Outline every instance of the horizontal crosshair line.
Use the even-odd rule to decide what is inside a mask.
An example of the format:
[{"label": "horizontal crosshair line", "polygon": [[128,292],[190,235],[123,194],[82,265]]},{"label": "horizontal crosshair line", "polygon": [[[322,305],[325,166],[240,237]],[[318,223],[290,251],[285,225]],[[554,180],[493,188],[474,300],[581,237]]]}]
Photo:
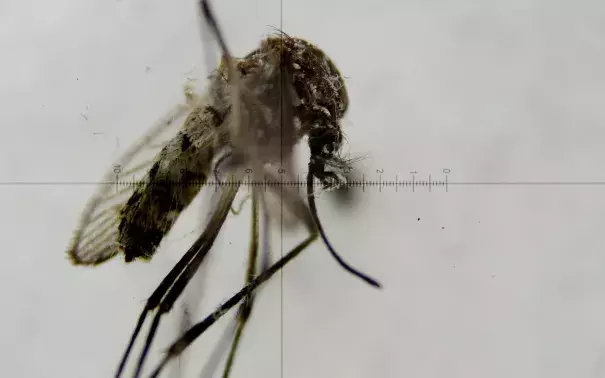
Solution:
[{"label": "horizontal crosshair line", "polygon": [[484,182],[453,182],[449,181],[447,185],[605,185],[605,181],[506,181]]},{"label": "horizontal crosshair line", "polygon": [[[605,181],[490,181],[463,181],[459,182],[451,181],[410,181],[406,180],[402,181],[376,180],[351,180],[344,186],[379,186],[383,187],[406,186],[473,186],[532,186],[537,185],[546,186],[550,185],[557,186],[594,186],[605,185]],[[63,185],[103,185],[134,186],[144,181],[133,181],[119,180],[115,181],[100,182],[96,181],[12,181],[0,182],[0,186],[17,186],[22,185],[26,186]],[[288,186],[307,186],[306,181],[278,180],[269,180],[253,181],[243,180],[240,185],[247,186],[281,185]],[[205,182],[192,181],[188,182],[156,182],[156,184],[185,186],[187,185],[218,186],[228,186],[236,184],[231,181],[219,181],[209,180]],[[321,186],[321,183],[317,182],[313,185]]]}]

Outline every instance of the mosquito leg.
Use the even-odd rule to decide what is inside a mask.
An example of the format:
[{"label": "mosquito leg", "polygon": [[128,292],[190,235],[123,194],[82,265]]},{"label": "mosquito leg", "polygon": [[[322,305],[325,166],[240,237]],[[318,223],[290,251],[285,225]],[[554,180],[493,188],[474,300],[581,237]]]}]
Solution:
[{"label": "mosquito leg", "polygon": [[166,293],[157,306],[158,310],[154,318],[138,362],[134,377],[138,378],[140,374],[160,321],[162,316],[170,311],[176,301],[180,296],[188,283],[193,277],[199,268],[203,260],[211,248],[225,220],[235,196],[239,188],[239,183],[235,183],[227,188],[220,198],[217,209],[212,217],[203,233],[208,235],[206,242],[197,249],[198,253],[194,255],[187,265]]},{"label": "mosquito leg", "polygon": [[226,63],[229,81],[231,82],[231,95],[232,97],[231,116],[238,128],[241,120],[240,103],[240,97],[239,74],[235,72],[235,68],[232,56],[229,50],[224,37],[218,25],[217,19],[215,17],[208,0],[199,0],[199,6],[201,13],[214,35],[222,53],[222,62]]},{"label": "mosquito leg", "polygon": [[150,376],[152,378],[157,378],[169,361],[178,356],[194,341],[219,319],[227,312],[236,305],[243,299],[250,296],[257,288],[268,280],[288,263],[295,258],[314,241],[318,238],[318,232],[312,232],[306,239],[284,256],[268,269],[260,274],[249,284],[234,295],[211,314],[201,321],[193,326],[175,342],[169,348],[165,356]]},{"label": "mosquito leg", "polygon": [[[157,308],[162,298],[181,272],[182,272],[191,259],[195,254],[198,251],[192,247],[178,262],[163,280],[148,299],[146,304],[141,314],[140,315],[128,345],[124,353],[115,375],[116,378],[120,377],[123,371],[135,341],[149,312],[150,312]],[[202,234],[195,243],[195,245],[204,243],[204,234]]]},{"label": "mosquito leg", "polygon": [[[231,55],[228,48],[225,40],[221,32],[216,19],[213,12],[210,7],[209,0],[200,0],[199,5],[203,16],[206,21],[209,25],[216,37],[223,54],[223,59],[226,59],[230,70],[233,68],[231,62]],[[229,78],[234,77],[230,73]]]},{"label": "mosquito leg", "polygon": [[[182,305],[180,313],[181,313],[181,316],[179,328],[182,331],[178,333],[183,332],[189,328],[192,324],[191,313],[191,307],[188,302],[185,301]],[[182,358],[179,358],[177,362],[171,372],[170,376],[174,378],[181,378],[184,376],[183,373],[184,362]]]},{"label": "mosquito leg", "polygon": [[187,252],[167,275],[149,298],[138,320],[128,345],[114,377],[119,378],[122,373],[135,341],[149,312],[157,308],[158,310],[148,334],[143,350],[140,356],[134,377],[138,377],[156,332],[161,316],[169,311],[178,297],[180,295],[210,249],[229,211],[232,202],[240,185],[232,185],[222,195],[218,205],[206,229]]},{"label": "mosquito leg", "polygon": [[[260,274],[245,287],[220,306],[220,307],[202,321],[194,325],[175,342],[171,346],[163,359],[151,375],[154,378],[158,377],[165,365],[172,359],[178,356],[195,340],[222,316],[242,300],[250,297],[256,289],[289,262],[295,258],[319,236],[314,220],[302,198],[296,193],[282,185],[279,189],[273,190],[280,190],[283,199],[282,203],[290,209],[303,223],[309,231],[309,235],[306,239],[280,259],[276,263]],[[307,184],[312,183],[312,176],[307,180]]]},{"label": "mosquito leg", "polygon": [[[148,299],[146,304],[141,314],[140,315],[127,347],[124,353],[115,375],[116,378],[121,377],[123,371],[135,341],[149,312],[150,312],[157,308],[162,298],[178,276],[182,272],[197,250],[192,247],[179,261],[163,280],[160,284]],[[203,244],[205,234],[202,234],[198,239],[195,244]]]},{"label": "mosquito leg", "polygon": [[[180,319],[176,335],[180,335],[192,326],[197,319],[193,318],[194,311],[198,308],[203,298],[203,289],[207,283],[205,277],[208,277],[208,266],[202,265],[188,284],[184,292],[181,296],[182,299],[178,313]],[[184,358],[186,356],[181,356],[176,362],[168,375],[170,378],[184,378],[188,359]],[[216,199],[206,202],[206,206],[217,203]],[[198,230],[205,228],[205,224],[199,224]]]},{"label": "mosquito leg", "polygon": [[[317,229],[313,227],[308,237],[296,247],[284,256],[268,269],[262,273],[249,284],[225,302],[215,311],[200,322],[194,325],[175,342],[171,345],[166,354],[159,364],[150,376],[152,378],[157,378],[169,361],[178,356],[194,341],[227,312],[242,300],[250,296],[255,290],[296,257],[315,240],[320,235]],[[299,205],[300,197],[294,195],[290,193],[290,198],[283,203],[291,207]],[[310,187],[309,182],[313,178],[308,176],[307,181],[308,187]],[[315,220],[312,225],[316,226]]]},{"label": "mosquito leg", "polygon": [[210,378],[214,377],[219,365],[223,358],[225,353],[229,348],[231,346],[237,324],[237,318],[233,318],[229,323],[211,354],[208,358],[202,370],[198,376],[200,378]]},{"label": "mosquito leg", "polygon": [[[222,164],[226,161],[231,158],[231,154],[229,153],[219,158],[215,165],[214,173],[215,179],[218,185],[224,185],[224,183],[220,181],[219,175],[220,169]],[[239,215],[242,209],[245,202],[250,198],[250,194],[248,193],[241,201],[238,206],[236,210],[232,205],[231,209],[231,212],[235,215]]]},{"label": "mosquito leg", "polygon": [[250,194],[247,194],[241,201],[238,206],[236,211],[235,207],[231,207],[231,212],[235,215],[239,215],[241,212],[245,202],[251,197]]},{"label": "mosquito leg", "polygon": [[[237,325],[231,348],[225,366],[223,374],[223,378],[228,378],[230,374],[242,334],[245,326],[251,314],[254,298],[254,293],[250,293],[244,300],[239,309],[237,317]],[[259,204],[258,193],[255,193],[252,202],[251,240],[250,244],[248,262],[248,268],[246,274],[246,285],[249,285],[253,280],[256,274],[256,267],[258,255],[259,237]]]}]

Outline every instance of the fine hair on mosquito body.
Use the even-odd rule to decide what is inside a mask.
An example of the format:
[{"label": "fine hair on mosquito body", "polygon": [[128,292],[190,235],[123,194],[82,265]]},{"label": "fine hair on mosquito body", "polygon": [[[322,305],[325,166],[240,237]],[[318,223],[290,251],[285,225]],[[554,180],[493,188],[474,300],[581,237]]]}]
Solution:
[{"label": "fine hair on mosquito body", "polygon": [[[252,211],[250,244],[245,287],[217,308],[212,314],[192,326],[174,342],[150,376],[157,377],[168,362],[176,357],[224,314],[240,302],[235,332],[222,376],[229,376],[244,327],[251,313],[256,289],[319,237],[336,260],[345,270],[375,287],[380,287],[377,281],[351,267],[335,252],[320,223],[315,202],[314,179],[318,180],[323,189],[334,189],[346,184],[345,171],[352,161],[340,156],[343,138],[340,122],[349,105],[344,79],[332,61],[322,50],[303,39],[289,36],[281,31],[262,40],[258,48],[242,58],[232,57],[208,0],[200,0],[201,13],[222,53],[221,63],[210,76],[206,94],[200,97],[189,88],[185,91],[187,104],[177,106],[141,139],[123,154],[103,181],[108,182],[119,174],[128,177],[144,176],[133,185],[115,186],[101,185],[85,208],[67,252],[74,265],[98,265],[121,253],[126,262],[150,259],[178,218],[214,174],[221,187],[221,194],[203,232],[152,293],[140,315],[115,375],[120,377],[148,314],[156,311],[132,376],[140,376],[162,316],[171,310],[211,248],[228,215],[240,186],[247,185],[251,191]],[[277,219],[280,209],[288,211],[310,234],[293,249],[272,265],[264,264],[260,272],[255,271],[259,252],[259,244],[261,223],[267,233],[268,225],[258,219]],[[310,152],[304,197],[299,194],[292,159],[293,149],[306,135]],[[136,157],[150,145],[157,144],[160,134],[170,135],[153,159],[135,164]],[[174,133],[166,131],[188,112],[181,128]],[[269,205],[268,196],[278,197],[282,208]],[[281,185],[256,185],[268,181]]]}]

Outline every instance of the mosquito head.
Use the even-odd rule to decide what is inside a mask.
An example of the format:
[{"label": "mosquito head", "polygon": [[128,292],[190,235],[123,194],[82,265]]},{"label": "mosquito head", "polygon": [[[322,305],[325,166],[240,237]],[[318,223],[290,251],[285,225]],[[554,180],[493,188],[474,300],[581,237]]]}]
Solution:
[{"label": "mosquito head", "polygon": [[300,102],[296,107],[296,112],[301,122],[301,132],[309,137],[308,143],[311,156],[309,167],[314,176],[320,180],[324,188],[331,188],[338,187],[345,183],[341,176],[338,168],[344,160],[340,157],[340,152],[344,138],[340,122],[348,108],[349,100],[344,79],[332,60],[318,47],[302,39],[288,36],[282,32],[277,35],[267,38],[262,44],[260,48],[281,54],[282,67],[292,74],[292,84]]}]

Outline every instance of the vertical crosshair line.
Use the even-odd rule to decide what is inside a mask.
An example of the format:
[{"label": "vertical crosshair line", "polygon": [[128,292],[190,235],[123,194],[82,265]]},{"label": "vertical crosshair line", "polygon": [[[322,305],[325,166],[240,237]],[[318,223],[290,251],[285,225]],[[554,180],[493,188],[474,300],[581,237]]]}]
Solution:
[{"label": "vertical crosshair line", "polygon": [[[283,332],[283,276],[283,270],[280,268],[280,377],[283,378]],[[280,255],[282,259],[284,255],[283,238],[284,229],[283,224],[283,179],[281,179],[284,175],[280,175],[280,182],[281,186],[280,191]],[[280,76],[280,119],[282,120],[282,124],[280,130],[282,143],[280,143],[281,162],[283,167],[283,145],[284,147],[283,139],[283,100],[284,96],[283,91],[284,86],[283,84],[284,76],[282,73]],[[279,23],[280,30],[283,30],[283,0],[280,0],[280,25]],[[282,45],[281,51],[283,55],[284,48],[284,41],[282,37],[281,41]],[[283,56],[280,59],[280,66]]]}]

